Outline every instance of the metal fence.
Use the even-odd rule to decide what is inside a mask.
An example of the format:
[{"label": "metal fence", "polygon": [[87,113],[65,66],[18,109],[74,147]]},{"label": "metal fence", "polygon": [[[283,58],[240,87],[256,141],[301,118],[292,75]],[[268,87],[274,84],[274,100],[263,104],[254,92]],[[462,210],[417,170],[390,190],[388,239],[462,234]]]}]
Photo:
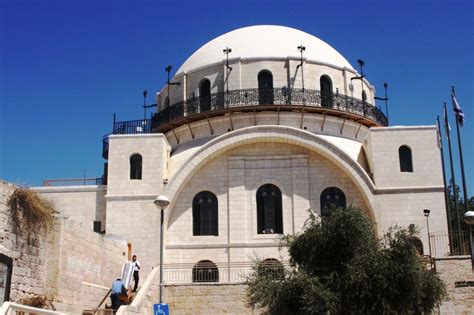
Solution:
[{"label": "metal fence", "polygon": [[431,255],[435,257],[453,256],[460,255],[470,255],[469,246],[469,233],[464,231],[458,232],[449,232],[451,233],[446,232],[434,232],[430,233]]},{"label": "metal fence", "polygon": [[254,272],[262,273],[270,277],[279,277],[283,276],[285,268],[289,267],[289,263],[275,260],[268,260],[257,263],[215,263],[208,261],[200,262],[194,265],[190,264],[168,264],[164,266],[164,282],[167,284],[179,284],[202,283],[243,283]]},{"label": "metal fence", "polygon": [[101,177],[99,178],[82,178],[60,179],[47,179],[43,180],[43,185],[44,187],[61,186],[77,186],[98,185],[103,185],[103,178]]},{"label": "metal fence", "polygon": [[383,126],[387,126],[388,122],[387,118],[383,112],[376,107],[364,101],[338,93],[325,96],[318,90],[304,89],[272,88],[274,89],[243,89],[214,93],[208,96],[200,97],[192,97],[185,101],[180,101],[162,110],[153,116],[153,127],[158,128],[180,118],[187,117],[196,114],[226,109],[277,105],[290,105],[325,109],[346,112],[367,118]]}]

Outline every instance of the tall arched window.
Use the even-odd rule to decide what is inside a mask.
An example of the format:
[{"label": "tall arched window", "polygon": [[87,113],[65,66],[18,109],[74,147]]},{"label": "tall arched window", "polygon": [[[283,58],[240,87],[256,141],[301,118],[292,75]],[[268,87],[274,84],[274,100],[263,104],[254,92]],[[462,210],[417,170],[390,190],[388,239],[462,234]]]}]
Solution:
[{"label": "tall arched window", "polygon": [[346,200],[345,195],[342,190],[336,187],[329,187],[324,190],[321,194],[320,198],[321,212],[321,216],[328,216],[332,207],[346,208]]},{"label": "tall arched window", "polygon": [[259,72],[258,77],[259,100],[259,104],[273,104],[274,102],[273,78],[271,71],[265,70],[263,70]]},{"label": "tall arched window", "polygon": [[199,94],[200,112],[210,111],[211,107],[211,85],[210,80],[206,79],[204,79],[201,83],[199,89]]},{"label": "tall arched window", "polygon": [[142,156],[139,154],[135,154],[130,157],[130,179],[142,180]]},{"label": "tall arched window", "polygon": [[212,235],[218,236],[218,201],[216,196],[212,193],[208,191],[204,191],[199,193],[194,197],[193,202],[192,208],[193,214],[193,236]]},{"label": "tall arched window", "polygon": [[165,99],[164,104],[164,108],[167,122],[168,121],[170,120],[170,100],[168,96],[166,96]]},{"label": "tall arched window", "polygon": [[333,93],[332,82],[329,76],[325,75],[324,75],[320,77],[320,82],[321,102],[321,106],[324,107],[332,107],[333,101]]},{"label": "tall arched window", "polygon": [[413,172],[412,157],[411,149],[408,146],[404,145],[399,148],[399,155],[400,171],[403,172]]},{"label": "tall arched window", "polygon": [[260,187],[257,191],[256,197],[257,201],[257,234],[269,234],[276,233],[283,234],[282,204],[282,195],[280,189],[276,186],[271,184],[267,184]]},{"label": "tall arched window", "polygon": [[203,260],[198,262],[198,263],[194,265],[192,273],[192,282],[219,282],[219,271],[217,267],[212,261],[208,260]]}]

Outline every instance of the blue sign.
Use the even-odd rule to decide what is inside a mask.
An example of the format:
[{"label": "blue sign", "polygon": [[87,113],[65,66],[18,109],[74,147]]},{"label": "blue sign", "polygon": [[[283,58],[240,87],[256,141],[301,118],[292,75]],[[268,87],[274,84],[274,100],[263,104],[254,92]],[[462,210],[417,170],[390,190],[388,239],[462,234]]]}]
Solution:
[{"label": "blue sign", "polygon": [[163,304],[154,304],[154,308],[153,313],[155,315],[169,315],[170,313],[169,308],[169,304],[161,303]]}]

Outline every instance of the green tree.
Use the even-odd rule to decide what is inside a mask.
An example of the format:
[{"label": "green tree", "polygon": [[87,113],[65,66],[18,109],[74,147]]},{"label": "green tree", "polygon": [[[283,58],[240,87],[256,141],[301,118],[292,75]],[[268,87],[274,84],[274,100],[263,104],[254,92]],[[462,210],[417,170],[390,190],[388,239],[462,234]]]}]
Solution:
[{"label": "green tree", "polygon": [[331,215],[318,222],[312,214],[306,228],[300,235],[284,237],[283,245],[289,249],[291,268],[285,271],[284,276],[275,277],[258,271],[257,267],[247,280],[247,302],[250,307],[264,309],[270,314],[320,314],[324,313],[337,314],[419,314],[430,311],[445,297],[445,286],[435,272],[427,269],[415,250],[413,232],[395,227],[380,240],[376,240],[372,223],[358,209],[350,207],[346,209],[332,209]]}]

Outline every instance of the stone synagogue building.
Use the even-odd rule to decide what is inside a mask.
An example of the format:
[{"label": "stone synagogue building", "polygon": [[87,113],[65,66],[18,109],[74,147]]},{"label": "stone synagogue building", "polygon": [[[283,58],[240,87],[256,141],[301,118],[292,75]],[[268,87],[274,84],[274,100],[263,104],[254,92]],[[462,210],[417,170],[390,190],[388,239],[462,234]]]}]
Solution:
[{"label": "stone synagogue building", "polygon": [[[66,273],[59,271],[55,305],[59,310],[75,312],[98,304],[129,254],[136,254],[142,266],[139,292],[131,305],[119,309],[122,314],[148,314],[158,299],[160,248],[160,211],[154,203],[157,196],[164,195],[171,201],[164,213],[164,265],[165,301],[171,304],[172,310],[185,309],[190,300],[224,294],[215,305],[207,301],[216,311],[248,312],[239,298],[244,293],[242,283],[256,260],[286,265],[289,258],[286,250],[279,248],[282,235],[300,233],[311,209],[318,217],[328,216],[331,206],[358,206],[373,222],[379,237],[393,225],[408,227],[413,224],[420,229],[421,251],[428,256],[428,237],[423,209],[430,209],[430,232],[447,232],[447,226],[441,158],[437,142],[436,126],[390,126],[385,111],[375,103],[376,90],[363,73],[362,60],[356,68],[335,49],[315,36],[289,27],[262,25],[237,29],[211,40],[192,54],[156,93],[157,112],[150,118],[132,121],[114,121],[112,132],[103,138],[104,175],[100,185],[38,187],[33,189],[53,202],[62,219],[62,231],[74,230],[70,239],[76,237],[82,247],[68,250],[59,260],[61,268],[74,264],[69,257],[83,251],[82,261],[78,256],[75,269],[92,254],[102,267],[93,270],[98,274],[107,267],[110,277],[104,280],[92,272],[87,278],[69,277],[70,285],[77,282],[76,293],[62,294],[61,278]],[[448,238],[438,244],[438,256],[449,255]],[[86,287],[101,291],[94,297],[85,298]],[[88,305],[71,302],[75,299],[91,301]],[[58,252],[66,251],[59,241]],[[188,312],[200,313],[198,306]],[[115,257],[111,264],[107,255]],[[205,289],[206,294],[196,293]]]}]

